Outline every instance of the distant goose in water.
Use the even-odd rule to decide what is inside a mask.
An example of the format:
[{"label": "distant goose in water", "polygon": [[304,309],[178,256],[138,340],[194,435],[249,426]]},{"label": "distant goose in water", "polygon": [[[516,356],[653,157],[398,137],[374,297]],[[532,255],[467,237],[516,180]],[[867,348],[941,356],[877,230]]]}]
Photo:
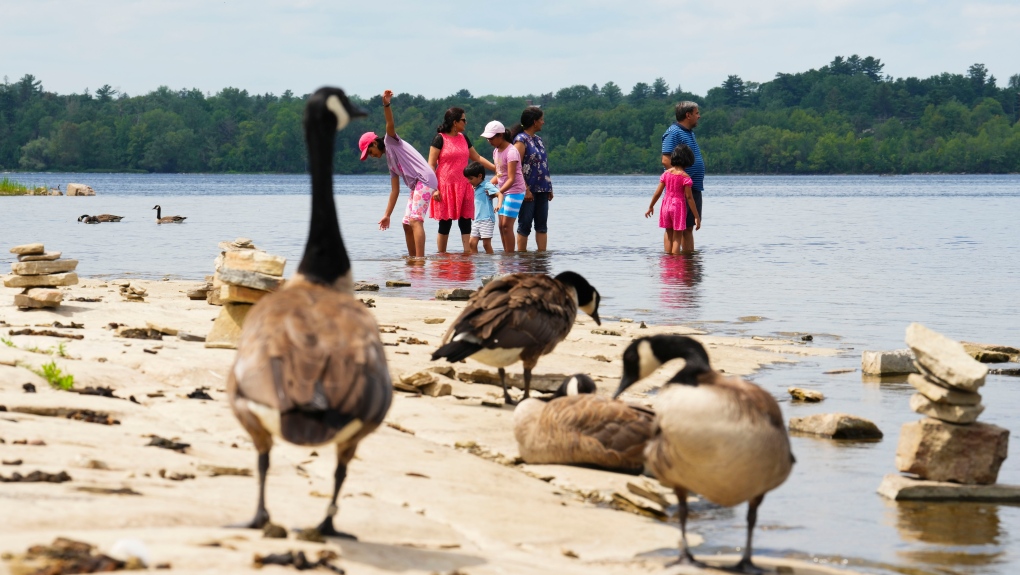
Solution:
[{"label": "distant goose in water", "polygon": [[445,357],[451,363],[470,357],[498,369],[506,404],[515,405],[507,389],[505,367],[519,361],[523,361],[525,390],[523,398],[529,398],[531,373],[541,356],[551,353],[568,334],[573,326],[579,308],[587,313],[600,325],[598,310],[600,299],[598,292],[579,274],[567,271],[553,277],[543,274],[512,274],[493,279],[471,297],[466,307],[444,336],[443,345],[432,354],[432,361]]},{"label": "distant goose in water", "polygon": [[308,99],[303,120],[312,180],[312,214],[307,244],[297,271],[283,289],[262,299],[247,315],[239,341],[235,363],[228,376],[227,395],[234,414],[252,438],[258,453],[259,495],[255,518],[240,527],[260,528],[270,521],[264,497],[269,454],[275,438],[303,446],[335,445],[337,459],[332,496],[325,519],[316,528],[322,535],[354,538],[335,529],[333,522],[338,494],[360,441],[380,425],[392,402],[392,385],[376,320],[353,294],[351,265],[338,224],[333,193],[333,163],[336,132],[344,128],[352,117],[365,116],[338,88],[321,88]]},{"label": "distant goose in water", "polygon": [[679,518],[682,536],[679,562],[689,561],[698,565],[688,548],[686,539],[687,493],[692,491],[719,505],[733,506],[748,500],[747,537],[742,557],[734,569],[746,573],[761,573],[752,562],[752,539],[758,508],[767,492],[781,485],[788,477],[795,462],[779,406],[771,394],[737,376],[724,376],[711,368],[706,350],[700,343],[688,337],[673,335],[659,335],[636,340],[625,350],[623,376],[616,396],[669,360],[682,357],[687,363],[659,392],[655,402],[656,429],[645,451],[647,469],[664,485],[674,488],[679,502]]},{"label": "distant goose in water", "polygon": [[161,205],[156,205],[153,209],[157,211],[157,224],[177,223],[181,223],[187,218],[180,216],[171,216],[161,217]]},{"label": "distant goose in water", "polygon": [[514,411],[514,432],[522,459],[529,464],[562,464],[589,465],[606,469],[640,474],[644,467],[644,450],[653,430],[654,411],[598,395],[596,384],[588,375],[577,374],[566,379],[551,399],[532,398],[521,401]]},{"label": "distant goose in water", "polygon": [[90,223],[97,223],[120,222],[123,218],[123,216],[119,216],[108,214],[101,214],[96,216],[82,215],[78,220],[79,222]]}]

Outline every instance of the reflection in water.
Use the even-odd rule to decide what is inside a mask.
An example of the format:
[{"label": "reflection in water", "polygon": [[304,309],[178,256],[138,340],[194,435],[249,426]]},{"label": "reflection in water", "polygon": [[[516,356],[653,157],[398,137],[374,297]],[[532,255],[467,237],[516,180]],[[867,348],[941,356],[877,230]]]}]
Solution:
[{"label": "reflection in water", "polygon": [[549,274],[551,269],[551,252],[547,251],[543,252],[531,251],[533,252],[516,252],[512,254],[506,254],[501,256],[497,265],[497,273],[501,275],[515,273],[536,273]]},{"label": "reflection in water", "polygon": [[473,260],[474,255],[466,254],[457,254],[453,253],[438,257],[430,261],[430,265],[434,273],[438,284],[462,284],[469,283],[473,285],[467,287],[474,288],[475,272],[475,264]]},{"label": "reflection in water", "polygon": [[698,308],[699,298],[699,285],[702,280],[702,263],[700,253],[675,255],[665,254],[659,255],[659,262],[661,283],[660,298],[664,306],[675,309],[692,310]]},{"label": "reflection in water", "polygon": [[933,548],[903,550],[899,554],[914,561],[937,565],[987,565],[997,561],[1003,552],[998,545],[1003,535],[998,505],[982,503],[917,502],[898,502],[896,506],[896,526],[903,540],[937,545]]}]

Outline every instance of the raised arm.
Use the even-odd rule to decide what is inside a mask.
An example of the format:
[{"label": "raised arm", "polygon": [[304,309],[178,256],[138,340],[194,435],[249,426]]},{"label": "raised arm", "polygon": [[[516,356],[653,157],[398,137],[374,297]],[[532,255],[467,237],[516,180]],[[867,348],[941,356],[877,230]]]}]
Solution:
[{"label": "raised arm", "polygon": [[390,105],[393,94],[392,90],[385,90],[382,96],[386,126],[386,132],[388,136],[395,138],[397,137],[394,119]]}]

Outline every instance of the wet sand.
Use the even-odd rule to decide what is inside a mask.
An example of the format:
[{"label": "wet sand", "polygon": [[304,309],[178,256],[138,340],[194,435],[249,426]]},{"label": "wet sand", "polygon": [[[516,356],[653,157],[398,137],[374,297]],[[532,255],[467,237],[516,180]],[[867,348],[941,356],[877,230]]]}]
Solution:
[{"label": "wet sand", "polygon": [[[386,424],[362,443],[342,491],[336,528],[358,535],[359,542],[329,540],[326,544],[263,538],[259,531],[226,529],[219,526],[251,519],[258,491],[254,474],[256,456],[250,440],[226,405],[223,386],[235,353],[165,335],[161,341],[120,338],[106,326],[112,322],[142,329],[149,322],[195,334],[206,335],[220,308],[184,296],[195,282],[133,281],[149,290],[145,302],[124,302],[113,283],[87,278],[65,292],[65,303],[57,310],[18,311],[12,304],[14,289],[0,292],[0,333],[15,346],[0,345],[0,433],[0,459],[21,464],[0,466],[0,475],[67,472],[72,481],[61,483],[5,483],[0,491],[0,553],[23,553],[29,545],[49,543],[60,535],[107,548],[123,537],[143,540],[152,564],[167,563],[180,572],[243,572],[253,570],[252,555],[302,549],[311,556],[327,547],[341,556],[336,563],[351,573],[661,573],[680,534],[674,523],[660,521],[619,502],[614,493],[653,510],[657,506],[628,490],[628,482],[660,493],[672,503],[673,496],[651,479],[581,468],[518,464],[510,408],[483,405],[500,401],[500,387],[447,379],[453,395],[435,398],[397,391]],[[731,374],[751,374],[762,367],[837,352],[792,340],[719,337],[686,328],[604,321],[602,328],[620,335],[593,334],[594,322],[585,315],[555,353],[540,360],[535,375],[590,373],[604,394],[614,391],[622,368],[619,357],[630,338],[664,332],[694,335],[708,347],[715,367]],[[330,450],[278,444],[272,452],[266,500],[273,522],[288,527],[311,527],[323,519],[336,459]],[[360,292],[358,297],[375,300],[378,324],[398,328],[381,336],[387,344],[409,336],[429,343],[386,346],[392,377],[446,364],[427,359],[464,302],[421,301]],[[28,369],[51,361],[74,377],[75,388],[109,386],[120,399],[76,394],[54,389]],[[11,329],[52,325],[54,321],[85,326],[55,331],[84,336],[81,340],[36,336],[8,336]],[[119,425],[104,425],[42,414],[60,409],[93,410],[120,421]],[[636,387],[629,400],[651,404],[643,392],[661,384],[681,366],[677,361]],[[190,446],[182,452],[148,445],[153,435]],[[470,361],[452,366],[459,373],[493,369]],[[211,401],[186,397],[203,387]],[[75,302],[75,297],[102,298],[101,302]],[[38,393],[24,393],[24,383],[34,384]],[[446,318],[444,323],[426,324],[424,318]],[[693,523],[691,543],[702,542]]]}]

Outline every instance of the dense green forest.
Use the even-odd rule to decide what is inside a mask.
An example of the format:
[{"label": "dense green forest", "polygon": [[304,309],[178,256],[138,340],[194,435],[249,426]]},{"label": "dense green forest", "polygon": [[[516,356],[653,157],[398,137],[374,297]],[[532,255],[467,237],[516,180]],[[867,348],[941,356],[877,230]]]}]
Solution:
[{"label": "dense green forest", "polygon": [[[571,86],[552,93],[516,97],[474,96],[465,89],[445,98],[431,99],[404,93],[393,98],[399,133],[425,154],[445,109],[455,105],[467,109],[469,135],[479,133],[486,122],[495,118],[511,125],[529,102],[543,107],[547,121],[543,133],[553,173],[654,173],[659,171],[660,136],[674,117],[673,106],[679,99],[697,100],[703,109],[697,133],[710,173],[783,173],[792,174],[955,172],[1003,173],[1020,171],[1020,74],[1013,75],[1002,89],[982,64],[975,64],[962,74],[946,73],[924,79],[886,77],[881,60],[853,55],[805,72],[779,75],[761,85],[732,76],[702,97],[672,87],[662,78],[635,85],[627,92],[611,81],[601,86]],[[258,94],[228,87],[214,95],[163,87],[142,96],[122,95],[108,85],[80,94],[60,95],[45,91],[40,80],[30,75],[0,84],[0,169],[33,171],[304,172],[305,153],[300,123],[305,96]],[[362,130],[383,131],[381,97],[353,98],[372,114],[338,136],[337,170],[341,173],[384,172],[384,160],[358,161],[356,141]],[[491,153],[486,142],[473,138],[481,153]]]}]

